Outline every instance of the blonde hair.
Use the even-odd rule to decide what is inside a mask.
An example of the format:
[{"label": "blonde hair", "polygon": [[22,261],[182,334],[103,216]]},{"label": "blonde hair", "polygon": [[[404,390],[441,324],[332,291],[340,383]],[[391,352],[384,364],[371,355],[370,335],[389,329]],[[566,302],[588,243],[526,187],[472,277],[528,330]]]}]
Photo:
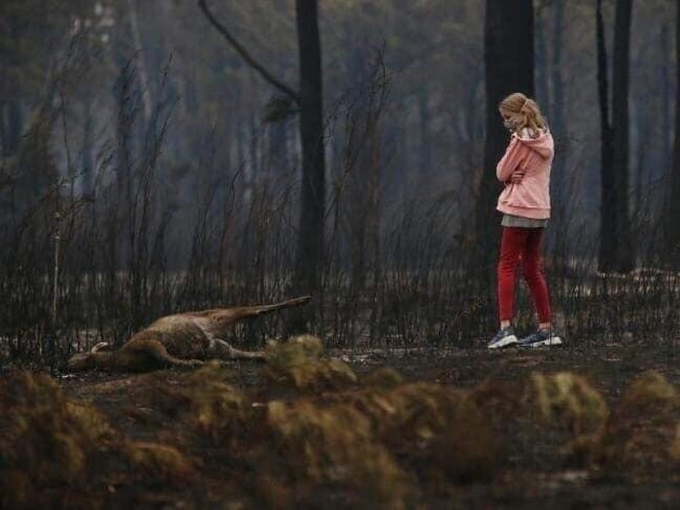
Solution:
[{"label": "blonde hair", "polygon": [[499,103],[499,110],[503,113],[511,115],[515,124],[515,129],[519,134],[525,129],[529,129],[532,138],[536,138],[541,132],[549,129],[547,122],[543,116],[537,103],[520,92],[509,95]]}]

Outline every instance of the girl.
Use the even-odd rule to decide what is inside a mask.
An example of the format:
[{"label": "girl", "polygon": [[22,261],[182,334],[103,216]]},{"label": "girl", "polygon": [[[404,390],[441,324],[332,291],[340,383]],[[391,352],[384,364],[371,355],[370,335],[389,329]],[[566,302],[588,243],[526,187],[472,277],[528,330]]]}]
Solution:
[{"label": "girl", "polygon": [[[542,236],[550,215],[549,179],[554,153],[554,143],[547,124],[536,102],[521,93],[514,93],[504,99],[499,106],[499,111],[504,120],[504,125],[512,132],[511,139],[504,155],[497,165],[497,178],[506,185],[499,198],[497,209],[504,214],[502,221],[503,230],[498,268],[498,296],[500,329],[488,345],[491,350],[516,344],[527,347],[562,344],[561,339],[554,335],[551,324],[551,314],[548,289],[540,264],[540,245]],[[512,326],[515,293],[516,269],[520,261],[525,279],[529,288],[534,306],[538,315],[539,327],[535,332],[518,341]]]}]

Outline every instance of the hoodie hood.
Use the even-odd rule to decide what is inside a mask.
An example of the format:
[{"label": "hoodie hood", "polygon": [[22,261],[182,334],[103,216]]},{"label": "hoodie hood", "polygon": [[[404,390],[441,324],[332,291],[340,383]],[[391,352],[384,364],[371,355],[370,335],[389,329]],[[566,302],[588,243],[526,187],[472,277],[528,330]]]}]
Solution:
[{"label": "hoodie hood", "polygon": [[518,137],[522,144],[539,154],[544,159],[550,159],[554,154],[554,143],[553,138],[550,132],[546,131],[538,137],[534,138],[519,136]]}]

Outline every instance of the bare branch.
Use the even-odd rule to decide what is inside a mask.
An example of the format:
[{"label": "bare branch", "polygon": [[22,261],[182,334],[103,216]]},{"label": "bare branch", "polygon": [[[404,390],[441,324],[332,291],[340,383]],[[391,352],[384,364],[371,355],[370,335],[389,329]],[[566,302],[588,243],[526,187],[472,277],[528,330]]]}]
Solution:
[{"label": "bare branch", "polygon": [[261,75],[266,81],[279,90],[285,95],[291,98],[298,103],[300,102],[299,93],[295,91],[290,87],[278,80],[251,56],[245,48],[241,45],[224,25],[220,21],[216,19],[212,12],[207,8],[206,0],[199,0],[198,5],[208,20],[220,33],[235,50],[244,61]]}]

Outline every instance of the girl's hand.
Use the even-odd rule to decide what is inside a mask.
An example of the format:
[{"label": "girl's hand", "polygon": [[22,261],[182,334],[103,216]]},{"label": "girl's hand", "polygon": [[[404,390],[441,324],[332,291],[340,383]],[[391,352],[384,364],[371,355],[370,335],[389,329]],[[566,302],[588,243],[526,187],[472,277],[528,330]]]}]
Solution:
[{"label": "girl's hand", "polygon": [[520,183],[523,179],[525,174],[525,170],[519,169],[513,172],[510,177],[510,181],[512,184],[516,184]]}]

